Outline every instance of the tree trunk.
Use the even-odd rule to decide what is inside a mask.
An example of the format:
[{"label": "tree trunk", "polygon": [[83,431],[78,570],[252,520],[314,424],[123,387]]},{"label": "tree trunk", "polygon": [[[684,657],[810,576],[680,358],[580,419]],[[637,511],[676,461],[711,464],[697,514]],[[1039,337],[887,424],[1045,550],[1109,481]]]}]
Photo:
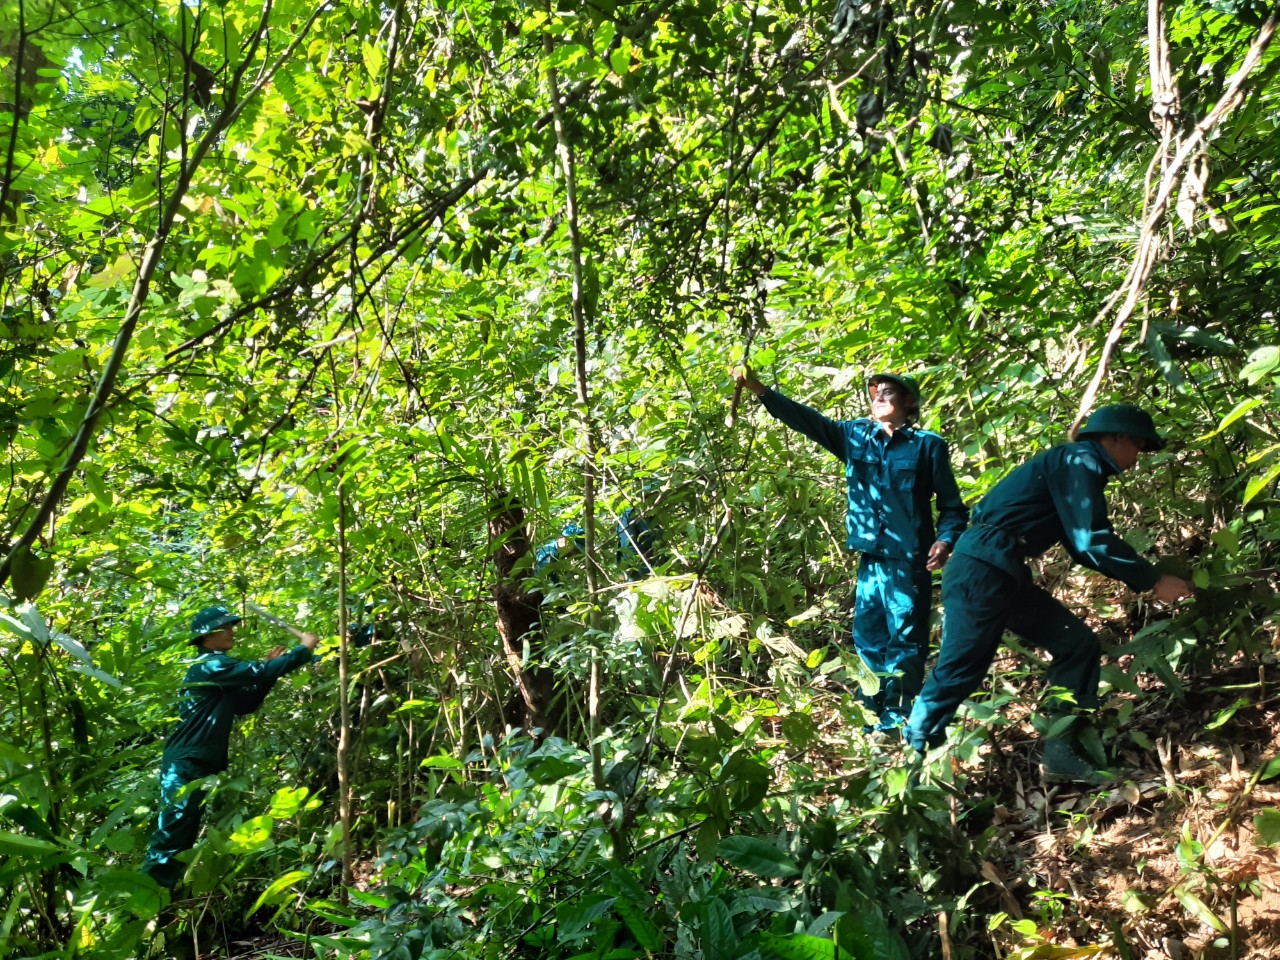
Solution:
[{"label": "tree trunk", "polygon": [[538,591],[528,591],[523,588],[520,577],[512,575],[517,563],[530,549],[523,508],[515,496],[500,490],[490,502],[489,532],[496,577],[493,588],[498,630],[522,710],[524,731],[540,738],[560,729],[559,711],[555,709],[555,685],[553,671],[546,667],[526,664],[525,649],[529,660],[536,659],[542,636],[541,612],[542,594]]}]

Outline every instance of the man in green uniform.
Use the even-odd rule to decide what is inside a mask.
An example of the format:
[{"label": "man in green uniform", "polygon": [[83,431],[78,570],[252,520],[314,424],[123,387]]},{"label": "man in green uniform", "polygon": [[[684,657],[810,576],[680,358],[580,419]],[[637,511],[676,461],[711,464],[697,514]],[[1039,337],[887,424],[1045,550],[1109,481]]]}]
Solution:
[{"label": "man in green uniform", "polygon": [[[847,482],[847,548],[860,552],[853,625],[854,646],[871,670],[881,676],[881,690],[866,704],[879,718],[878,728],[896,733],[903,724],[921,687],[928,649],[932,595],[931,571],[942,568],[966,525],[968,516],[951,469],[947,444],[939,435],[915,427],[921,394],[914,378],[887,373],[873,375],[866,381],[872,416],[849,421],[836,421],[763,385],[748,369],[736,368],[731,375],[755,395],[772,416],[818,443],[844,463]],[[933,506],[936,500],[939,527],[935,535]]]},{"label": "man in green uniform", "polygon": [[[559,559],[573,554],[582,552],[585,548],[585,530],[572,520],[564,525],[560,537],[539,546],[534,551],[535,557],[533,568],[535,574],[541,573],[556,564]],[[548,576],[554,582],[558,582],[558,575],[553,569]]]},{"label": "man in green uniform", "polygon": [[180,880],[185,868],[176,855],[194,846],[199,831],[204,791],[196,788],[178,796],[188,784],[227,769],[230,732],[235,717],[255,712],[280,677],[309,663],[319,638],[313,633],[303,633],[299,644],[286,652],[283,647],[274,648],[265,661],[242,661],[226,655],[235,643],[234,628],[242,620],[220,605],[203,608],[192,621],[192,642],[201,653],[187,671],[179,695],[179,724],[166,740],[161,767],[161,810],[156,829],[145,859],[144,870],[163,886],[171,888]]},{"label": "man in green uniform", "polygon": [[[944,632],[938,661],[912,711],[906,740],[919,751],[943,743],[947,726],[960,704],[983,683],[1005,629],[1052,654],[1048,683],[1065,694],[1051,694],[1047,712],[1055,719],[1079,710],[1096,710],[1101,650],[1096,634],[1045,590],[1033,584],[1024,561],[1041,555],[1055,543],[1062,543],[1073,560],[1139,591],[1150,591],[1167,603],[1191,594],[1192,585],[1179,577],[1161,574],[1116,534],[1109,520],[1104,488],[1110,478],[1136,465],[1139,454],[1164,448],[1150,415],[1133,405],[1112,405],[1097,409],[1078,433],[1078,440],[1049,449],[1016,468],[987,494],[976,509],[972,526],[960,539],[943,576]],[[1050,723],[1056,733],[1046,741],[1041,769],[1046,780],[1102,784],[1110,778],[1079,754],[1071,723]]]}]

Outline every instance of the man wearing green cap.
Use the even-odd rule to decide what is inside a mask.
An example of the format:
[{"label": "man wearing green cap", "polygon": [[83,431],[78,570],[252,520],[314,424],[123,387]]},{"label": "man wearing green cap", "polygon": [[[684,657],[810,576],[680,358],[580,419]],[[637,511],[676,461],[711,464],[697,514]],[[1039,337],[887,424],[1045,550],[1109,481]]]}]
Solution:
[{"label": "man wearing green cap", "polygon": [[[938,435],[913,426],[919,414],[920,391],[914,378],[888,373],[873,374],[866,382],[871,408],[870,417],[838,422],[763,385],[748,369],[734,368],[731,376],[755,395],[772,416],[818,443],[844,463],[847,482],[847,547],[860,553],[852,637],[857,652],[882,681],[880,691],[865,703],[879,718],[879,729],[895,732],[903,725],[923,681],[928,645],[932,592],[931,571],[942,568],[968,520],[951,468],[947,443]],[[935,535],[933,506],[936,500],[939,527]]]},{"label": "man wearing green cap", "polygon": [[912,711],[906,740],[920,752],[943,743],[947,726],[960,704],[983,683],[1005,629],[1052,654],[1047,679],[1054,690],[1047,705],[1050,722],[1041,769],[1046,781],[1103,784],[1110,778],[1079,753],[1079,727],[1085,720],[1073,711],[1097,709],[1101,649],[1094,631],[1032,580],[1025,563],[1060,542],[1074,561],[1169,603],[1192,593],[1190,582],[1161,573],[1116,534],[1109,519],[1104,489],[1110,478],[1135,466],[1141,453],[1161,450],[1165,445],[1149,415],[1138,407],[1125,404],[1098,408],[1078,432],[1078,440],[1050,448],[1013,470],[984,497],[943,576],[944,632],[938,661]]},{"label": "man wearing green cap", "polygon": [[234,628],[242,620],[219,604],[201,609],[192,622],[192,643],[201,653],[187,671],[179,695],[179,724],[167,738],[161,766],[161,813],[142,868],[161,885],[172,888],[181,877],[185,866],[175,857],[195,844],[200,825],[204,790],[184,790],[187,785],[227,769],[230,732],[235,717],[255,713],[279,678],[309,663],[319,638],[313,633],[302,633],[300,643],[286,653],[283,647],[274,648],[265,661],[242,661],[226,655],[235,643]]}]

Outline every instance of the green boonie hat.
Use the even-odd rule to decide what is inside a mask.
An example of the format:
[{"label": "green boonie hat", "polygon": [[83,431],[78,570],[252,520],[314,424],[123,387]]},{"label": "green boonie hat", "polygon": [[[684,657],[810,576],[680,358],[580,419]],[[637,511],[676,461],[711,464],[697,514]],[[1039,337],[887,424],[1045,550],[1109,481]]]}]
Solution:
[{"label": "green boonie hat", "polygon": [[232,613],[225,607],[221,605],[213,605],[200,610],[193,619],[191,627],[192,634],[191,643],[197,643],[202,637],[223,627],[240,623],[243,618]]},{"label": "green boonie hat", "polygon": [[1100,407],[1091,414],[1085,424],[1077,432],[1077,437],[1102,434],[1117,434],[1131,436],[1144,441],[1146,451],[1157,451],[1166,447],[1166,442],[1157,432],[1151,416],[1139,407],[1129,404],[1117,404]]},{"label": "green boonie hat", "polygon": [[917,381],[914,377],[889,373],[878,373],[867,377],[866,384],[868,391],[877,383],[887,381],[907,391],[919,407],[921,400],[920,388]]}]

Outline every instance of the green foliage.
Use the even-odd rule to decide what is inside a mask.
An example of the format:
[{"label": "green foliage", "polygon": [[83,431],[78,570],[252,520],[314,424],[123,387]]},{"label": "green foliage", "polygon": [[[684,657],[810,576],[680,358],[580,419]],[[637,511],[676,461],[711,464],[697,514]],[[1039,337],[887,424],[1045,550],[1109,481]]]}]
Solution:
[{"label": "green foliage", "polygon": [[[282,683],[237,738],[187,877],[223,929],[269,924],[340,953],[406,957],[517,949],[557,955],[904,956],[934,953],[929,916],[951,909],[958,957],[972,951],[976,851],[900,767],[880,767],[826,720],[861,715],[847,692],[879,682],[846,647],[850,566],[839,525],[843,480],[828,457],[744,407],[729,431],[726,362],[744,357],[787,392],[841,417],[862,413],[861,377],[872,369],[913,370],[924,385],[923,425],[947,437],[966,498],[975,500],[1027,454],[1062,438],[1108,331],[1092,319],[1129,269],[1153,151],[1145,4],[842,6],[835,25],[795,0],[766,7],[687,0],[646,6],[394,5],[96,4],[91,18],[66,18],[47,0],[0,0],[0,207],[0,508],[11,602],[0,614],[0,955],[134,956],[165,896],[136,872],[155,809],[154,765],[173,714],[190,614],[207,603],[253,601],[328,637],[329,664]],[[1111,688],[1137,695],[1151,673],[1169,689],[1272,648],[1278,603],[1263,574],[1279,561],[1280,355],[1269,305],[1277,300],[1276,57],[1268,53],[1196,168],[1132,329],[1123,330],[1104,394],[1153,406],[1175,443],[1112,494],[1121,532],[1153,553],[1181,556],[1201,591],[1173,615],[1141,605],[1095,605],[1118,639],[1104,676]],[[555,583],[516,566],[543,598],[542,628],[509,657],[497,630],[490,506],[500,490],[519,498],[535,546],[575,519],[590,530],[592,556],[565,561]],[[1195,2],[1166,7],[1183,122],[1204,118],[1255,37],[1257,4]],[[339,483],[346,501],[347,615],[377,627],[372,645],[350,651],[353,841],[371,890],[343,906],[336,809]],[[585,408],[575,385],[569,230],[546,76],[559,77],[585,251]],[[629,585],[612,552],[616,518],[633,505],[659,514],[673,558],[670,577]],[[539,744],[506,734],[524,722],[511,659],[531,675],[545,668],[564,726]],[[584,409],[598,430],[595,502],[586,508]],[[240,648],[260,656],[286,637],[250,619]],[[815,759],[830,749],[846,764],[834,786]],[[604,589],[587,595],[585,564],[594,564]],[[164,956],[172,925],[149,941]]]}]

